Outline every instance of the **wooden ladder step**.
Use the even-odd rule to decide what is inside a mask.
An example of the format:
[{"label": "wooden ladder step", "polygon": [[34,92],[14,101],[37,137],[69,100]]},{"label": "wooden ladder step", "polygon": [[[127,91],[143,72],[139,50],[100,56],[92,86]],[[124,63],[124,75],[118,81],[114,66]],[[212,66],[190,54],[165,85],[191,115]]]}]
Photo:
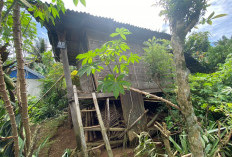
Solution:
[{"label": "wooden ladder step", "polygon": [[81,112],[96,112],[96,110],[94,109],[92,110],[81,110]]},{"label": "wooden ladder step", "polygon": [[[100,125],[98,125],[94,126],[84,127],[84,130],[87,131],[101,131],[101,129]],[[107,130],[112,131],[121,132],[125,131],[125,128],[110,128]]]}]

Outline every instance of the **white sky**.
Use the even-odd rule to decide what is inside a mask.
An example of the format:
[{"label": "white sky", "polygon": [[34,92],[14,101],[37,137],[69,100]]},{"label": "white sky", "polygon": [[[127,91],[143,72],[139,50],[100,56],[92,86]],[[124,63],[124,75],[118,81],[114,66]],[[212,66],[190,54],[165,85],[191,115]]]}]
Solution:
[{"label": "white sky", "polygon": [[[151,6],[154,4],[154,0],[86,0],[86,7],[85,7],[79,2],[78,6],[74,7],[73,0],[63,0],[67,9],[71,9],[77,11],[81,11],[89,13],[93,15],[112,18],[116,21],[126,23],[130,23],[130,24],[154,30],[162,30],[163,20],[162,21],[163,18],[158,16],[160,9],[157,7]],[[52,0],[45,0],[46,1],[48,2]]]},{"label": "white sky", "polygon": [[[134,25],[158,31],[163,31],[170,32],[168,27],[163,20],[163,17],[159,17],[160,8],[156,6],[152,6],[155,2],[155,0],[86,0],[86,8],[79,2],[78,7],[74,7],[73,0],[63,0],[67,9],[71,9],[76,11],[80,11],[89,13],[93,15],[112,18],[116,21],[124,23],[128,23]],[[225,18],[215,19],[212,26],[205,25],[199,27],[199,30],[193,30],[196,31],[210,31],[211,35],[210,40],[215,41],[219,39],[223,35],[227,35],[229,38],[232,34],[232,29],[225,28],[228,26],[228,22],[232,24],[232,10],[230,7],[232,3],[232,0],[210,0],[211,6],[209,7],[206,15],[209,15],[213,10],[217,14],[226,13],[229,15]],[[43,0],[49,2],[52,0]]]}]

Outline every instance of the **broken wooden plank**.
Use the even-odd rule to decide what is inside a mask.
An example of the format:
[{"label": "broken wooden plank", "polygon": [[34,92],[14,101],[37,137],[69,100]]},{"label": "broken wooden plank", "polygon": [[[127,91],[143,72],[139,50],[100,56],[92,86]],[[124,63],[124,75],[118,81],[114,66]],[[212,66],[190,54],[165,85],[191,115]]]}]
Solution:
[{"label": "broken wooden plank", "polygon": [[[92,99],[92,94],[90,93],[84,93],[78,92],[79,99]],[[113,93],[95,93],[97,98],[101,98],[114,97]]]},{"label": "broken wooden plank", "polygon": [[113,157],[113,154],[110,144],[108,137],[106,133],[106,131],[102,118],[100,110],[98,104],[97,100],[96,95],[95,93],[92,93],[92,95],[96,111],[98,119],[101,129],[103,140],[104,140],[106,149],[109,157]]}]

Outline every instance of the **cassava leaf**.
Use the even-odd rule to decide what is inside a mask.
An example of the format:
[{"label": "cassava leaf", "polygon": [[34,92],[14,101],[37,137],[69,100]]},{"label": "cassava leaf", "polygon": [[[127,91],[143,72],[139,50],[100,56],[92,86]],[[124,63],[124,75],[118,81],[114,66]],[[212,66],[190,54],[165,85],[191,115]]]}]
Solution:
[{"label": "cassava leaf", "polygon": [[222,17],[227,16],[227,14],[220,14],[215,16],[211,19],[214,19]]},{"label": "cassava leaf", "polygon": [[73,0],[74,5],[77,6],[78,4],[78,0]]}]

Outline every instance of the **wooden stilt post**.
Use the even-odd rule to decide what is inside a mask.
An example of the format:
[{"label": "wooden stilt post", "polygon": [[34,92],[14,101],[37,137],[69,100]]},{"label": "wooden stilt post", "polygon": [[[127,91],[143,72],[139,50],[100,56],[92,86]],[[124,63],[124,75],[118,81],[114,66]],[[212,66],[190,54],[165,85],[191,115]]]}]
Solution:
[{"label": "wooden stilt post", "polygon": [[95,93],[92,93],[92,95],[96,111],[98,119],[100,125],[103,138],[104,142],[105,142],[105,146],[109,157],[113,157],[113,153],[111,148],[109,140],[107,136],[106,131],[102,118],[100,110],[98,104],[97,100],[96,95]]},{"label": "wooden stilt post", "polygon": [[69,63],[67,54],[66,37],[66,33],[62,31],[62,32],[57,31],[59,42],[57,47],[60,48],[60,57],[62,61],[63,64],[64,74],[66,82],[67,90],[67,94],[69,105],[70,108],[73,125],[76,138],[77,146],[77,150],[81,152],[83,150],[82,146],[81,142],[82,144],[80,133],[80,129],[78,125],[78,121],[76,103],[75,105],[74,99],[73,84],[72,86],[71,73],[69,67]]}]

